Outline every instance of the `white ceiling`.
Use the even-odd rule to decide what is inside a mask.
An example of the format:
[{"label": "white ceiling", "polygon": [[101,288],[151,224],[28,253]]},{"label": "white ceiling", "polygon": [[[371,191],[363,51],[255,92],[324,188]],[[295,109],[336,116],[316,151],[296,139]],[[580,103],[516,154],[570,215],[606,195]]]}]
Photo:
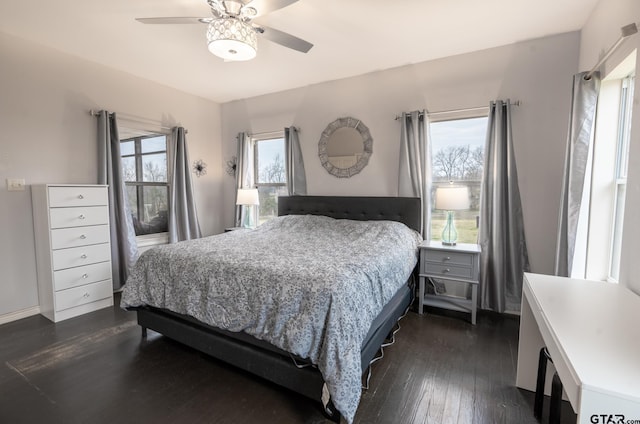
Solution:
[{"label": "white ceiling", "polygon": [[[302,38],[314,44],[309,53],[303,54],[259,38],[258,57],[250,62],[225,62],[209,53],[206,46],[206,25],[144,25],[136,21],[135,17],[174,16],[211,16],[205,0],[0,0],[0,30],[116,69],[221,103],[434,59],[504,45],[524,40],[582,29],[597,0],[303,0],[259,18],[258,22]],[[260,0],[253,0],[257,9]]]}]

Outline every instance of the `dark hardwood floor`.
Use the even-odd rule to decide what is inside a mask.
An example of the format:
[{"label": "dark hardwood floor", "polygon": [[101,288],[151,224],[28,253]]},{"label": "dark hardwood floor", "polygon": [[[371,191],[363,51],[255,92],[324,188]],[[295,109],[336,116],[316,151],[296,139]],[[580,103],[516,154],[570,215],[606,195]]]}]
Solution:
[{"label": "dark hardwood floor", "polygon": [[[0,423],[223,423],[327,423],[315,402],[215,360],[151,331],[147,339],[142,339],[133,313],[121,310],[117,306],[54,324],[39,315],[0,326]],[[464,315],[436,310],[422,316],[411,311],[401,322],[402,328],[396,337],[396,344],[385,349],[385,357],[374,365],[369,389],[363,392],[355,423],[470,423],[537,423],[532,414],[533,394],[514,387],[517,356],[518,318],[479,312],[477,327],[468,323]],[[569,404],[564,402],[562,408],[562,424],[575,423],[576,419]],[[543,424],[547,422],[548,398],[545,403]]]}]

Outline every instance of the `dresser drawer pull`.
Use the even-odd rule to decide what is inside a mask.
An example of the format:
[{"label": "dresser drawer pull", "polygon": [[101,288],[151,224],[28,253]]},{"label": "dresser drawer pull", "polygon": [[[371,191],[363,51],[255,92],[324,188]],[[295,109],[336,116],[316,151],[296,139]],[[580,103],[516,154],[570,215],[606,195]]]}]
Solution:
[{"label": "dresser drawer pull", "polygon": [[84,197],[81,193],[79,196],[78,194],[78,199],[84,199]]},{"label": "dresser drawer pull", "polygon": [[84,279],[87,279],[88,278],[88,274],[86,273],[82,275],[83,280]]},{"label": "dresser drawer pull", "polygon": [[86,259],[87,257],[87,255],[86,254],[82,254],[80,257],[82,258],[80,259]]},{"label": "dresser drawer pull", "polygon": [[447,256],[448,257],[444,257],[443,260],[444,261],[450,261],[451,259],[451,257]]},{"label": "dresser drawer pull", "polygon": [[82,240],[86,239],[86,235],[85,234],[81,234],[83,235],[80,235],[80,239],[84,239]]},{"label": "dresser drawer pull", "polygon": [[443,269],[442,272],[444,274],[451,272],[451,270],[447,268],[445,269]]},{"label": "dresser drawer pull", "polygon": [[84,299],[85,298],[89,298],[90,296],[90,294],[86,292],[83,294]]},{"label": "dresser drawer pull", "polygon": [[86,219],[85,218],[85,215],[83,214],[81,214],[78,218],[82,220]]}]

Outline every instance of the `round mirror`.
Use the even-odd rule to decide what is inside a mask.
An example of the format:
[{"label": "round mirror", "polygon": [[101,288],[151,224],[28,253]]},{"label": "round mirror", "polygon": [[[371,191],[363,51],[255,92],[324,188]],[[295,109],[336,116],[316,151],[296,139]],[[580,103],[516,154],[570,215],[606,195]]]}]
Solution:
[{"label": "round mirror", "polygon": [[351,117],[347,117],[338,119],[329,124],[323,132],[320,139],[318,147],[320,160],[324,168],[331,174],[337,177],[343,178],[347,178],[360,172],[367,164],[372,153],[372,145],[373,141],[368,128],[361,121]]}]

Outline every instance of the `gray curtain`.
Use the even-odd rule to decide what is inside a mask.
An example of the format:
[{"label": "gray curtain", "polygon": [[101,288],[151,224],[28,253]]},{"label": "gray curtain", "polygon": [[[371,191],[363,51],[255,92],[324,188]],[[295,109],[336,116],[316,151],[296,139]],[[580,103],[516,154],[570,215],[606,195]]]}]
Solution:
[{"label": "gray curtain", "polygon": [[[253,175],[253,153],[251,147],[250,138],[247,133],[239,133],[237,137],[237,154],[236,177],[236,183],[234,195],[234,205],[236,202],[237,190],[241,188],[252,188],[254,184]],[[240,227],[242,222],[245,222],[245,213],[247,212],[247,208],[241,205],[235,205],[235,225]]]},{"label": "gray curtain", "polygon": [[115,113],[109,113],[105,111],[101,111],[98,116],[98,183],[108,185],[111,248],[112,264],[112,279],[114,291],[120,289],[125,283],[130,269],[136,262],[138,255],[136,239],[132,216],[128,206],[126,189],[123,181],[120,150],[120,144]]},{"label": "gray curtain", "polygon": [[479,243],[482,247],[480,266],[480,300],[482,309],[489,309],[497,312],[512,311],[519,311],[521,301],[523,272],[530,271],[525,237],[523,218],[513,144],[511,122],[511,108],[508,99],[507,102],[498,101],[490,103],[480,208],[480,220]]},{"label": "gray curtain", "polygon": [[182,127],[173,127],[170,142],[170,194],[169,199],[168,222],[169,242],[174,243],[185,240],[200,238],[201,234],[198,220],[193,192],[191,176],[191,169],[188,154],[185,135],[185,129]]},{"label": "gray curtain", "polygon": [[297,195],[307,195],[306,178],[304,164],[298,136],[298,130],[294,127],[285,128],[285,147],[286,161],[287,183],[288,196]]},{"label": "gray curtain", "polygon": [[555,275],[562,276],[571,276],[573,265],[578,224],[581,217],[581,205],[586,176],[590,165],[588,159],[593,137],[593,131],[600,84],[600,78],[599,73],[594,73],[588,81],[583,78],[588,73],[584,72],[574,75],[571,108],[571,112],[566,150],[563,182],[557,236],[555,264]]},{"label": "gray curtain", "polygon": [[428,134],[428,117],[424,111],[415,111],[408,113],[403,113],[400,120],[401,124],[400,154],[398,184],[398,195],[402,197],[417,197],[421,198],[422,216],[422,235],[425,240],[430,240],[431,200],[431,145]]}]

